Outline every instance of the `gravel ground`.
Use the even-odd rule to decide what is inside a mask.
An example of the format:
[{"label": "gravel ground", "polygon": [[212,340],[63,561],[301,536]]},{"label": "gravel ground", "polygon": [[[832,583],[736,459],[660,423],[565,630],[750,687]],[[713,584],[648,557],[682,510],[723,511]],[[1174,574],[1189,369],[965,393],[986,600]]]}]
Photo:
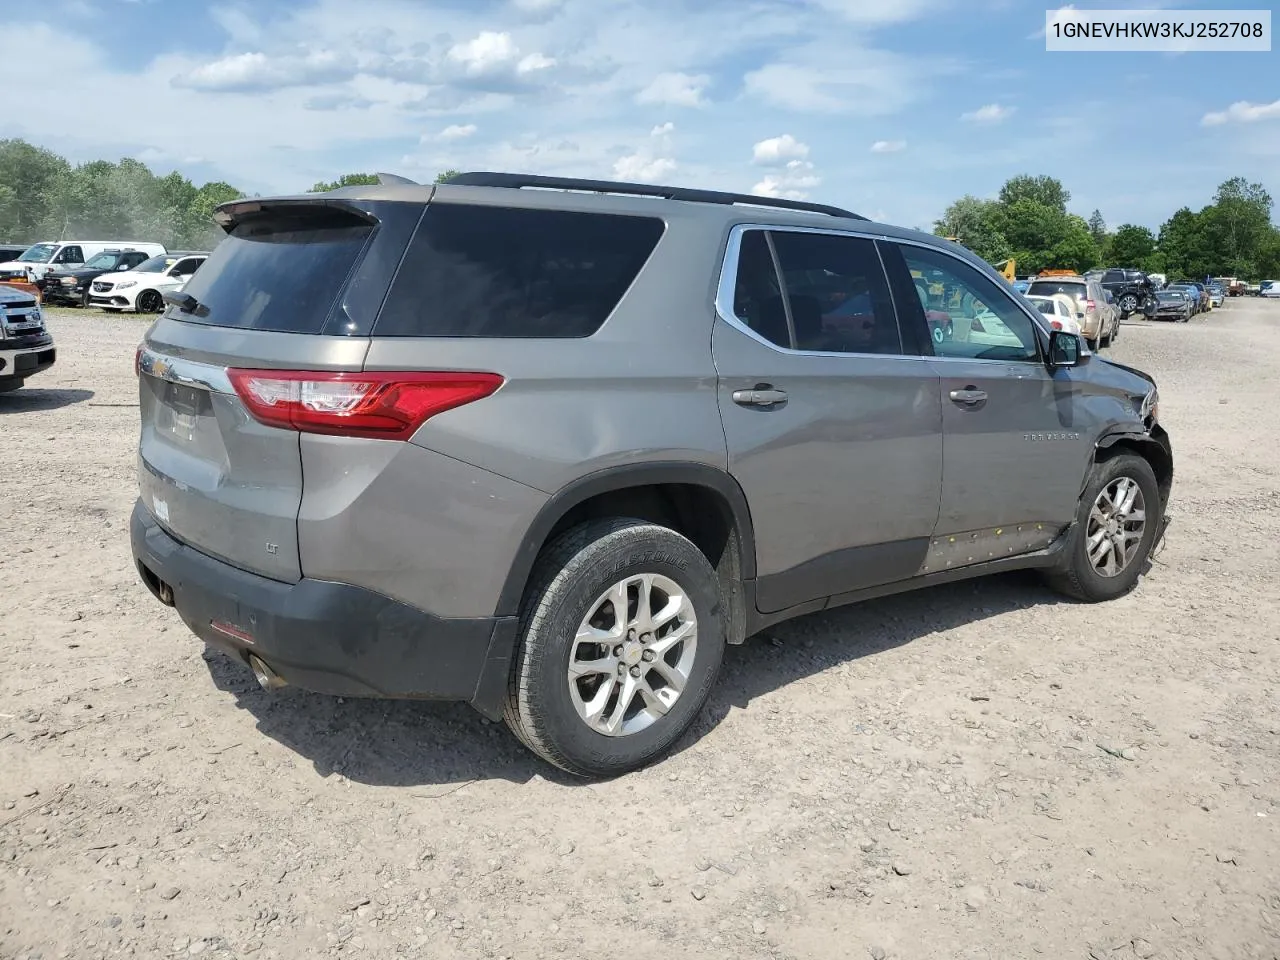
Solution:
[{"label": "gravel ground", "polygon": [[203,648],[136,580],[127,546],[137,417],[131,359],[145,321],[72,311],[53,314],[60,364],[0,403],[0,473],[6,490],[0,570],[8,599],[0,626],[0,957],[526,957],[943,958],[1272,958],[1280,955],[1280,575],[1279,303],[1237,301],[1189,325],[1129,323],[1112,353],[1157,375],[1178,465],[1168,549],[1134,594],[1105,606],[1065,604],[1023,574],[940,588],[799,620],[729,651],[720,683],[694,735],[664,764],[606,784],[570,784],[522,751],[507,732],[464,707],[330,699],[295,691],[263,694],[244,668]]}]

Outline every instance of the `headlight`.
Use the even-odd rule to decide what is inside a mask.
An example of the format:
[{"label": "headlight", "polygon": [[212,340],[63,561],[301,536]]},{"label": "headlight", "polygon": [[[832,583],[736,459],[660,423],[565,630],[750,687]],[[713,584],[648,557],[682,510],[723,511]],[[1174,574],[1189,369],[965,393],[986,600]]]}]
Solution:
[{"label": "headlight", "polygon": [[63,278],[59,281],[61,286],[69,286],[74,287],[77,283],[76,278],[72,277]]},{"label": "headlight", "polygon": [[1154,386],[1143,400],[1140,410],[1140,416],[1144,421],[1150,418],[1153,420],[1158,420],[1159,401],[1158,389]]},{"label": "headlight", "polygon": [[137,281],[125,281],[116,285],[115,290],[121,290],[133,287],[137,285]]}]

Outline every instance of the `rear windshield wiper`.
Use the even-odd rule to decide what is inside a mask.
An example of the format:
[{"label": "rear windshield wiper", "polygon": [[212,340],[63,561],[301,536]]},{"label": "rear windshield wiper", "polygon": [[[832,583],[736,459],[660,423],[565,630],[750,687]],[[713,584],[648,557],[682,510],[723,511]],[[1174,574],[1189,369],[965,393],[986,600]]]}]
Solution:
[{"label": "rear windshield wiper", "polygon": [[202,304],[193,296],[184,292],[164,292],[162,297],[166,302],[178,308],[180,312],[200,317],[206,317],[210,314],[208,307]]}]

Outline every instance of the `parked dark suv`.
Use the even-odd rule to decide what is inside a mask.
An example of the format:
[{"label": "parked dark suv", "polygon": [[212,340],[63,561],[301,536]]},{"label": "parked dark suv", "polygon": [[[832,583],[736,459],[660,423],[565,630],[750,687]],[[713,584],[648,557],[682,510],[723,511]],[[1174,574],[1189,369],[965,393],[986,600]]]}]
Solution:
[{"label": "parked dark suv", "polygon": [[1100,281],[1103,288],[1111,293],[1123,318],[1138,312],[1149,314],[1155,313],[1155,287],[1145,273],[1139,270],[1113,268],[1103,272]]},{"label": "parked dark suv", "polygon": [[69,268],[51,268],[37,283],[46,302],[88,306],[92,282],[105,274],[131,270],[151,257],[149,252],[139,250],[124,249],[105,251],[96,255],[82,266]]},{"label": "parked dark suv", "polygon": [[[202,638],[247,663],[265,688],[291,684],[330,694],[461,700],[506,723],[536,753],[575,775],[611,775],[640,766],[672,747],[702,710],[725,648],[788,618],[888,593],[1017,568],[1037,568],[1071,597],[1102,602],[1130,591],[1163,533],[1174,468],[1151,377],[1088,353],[1074,333],[1055,331],[985,263],[957,244],[815,204],[661,187],[475,173],[435,187],[396,182],[297,197],[234,201],[216,212],[227,236],[149,330],[138,350],[141,434],[132,546],[142,580]],[[950,337],[931,337],[929,313],[948,315]]]}]

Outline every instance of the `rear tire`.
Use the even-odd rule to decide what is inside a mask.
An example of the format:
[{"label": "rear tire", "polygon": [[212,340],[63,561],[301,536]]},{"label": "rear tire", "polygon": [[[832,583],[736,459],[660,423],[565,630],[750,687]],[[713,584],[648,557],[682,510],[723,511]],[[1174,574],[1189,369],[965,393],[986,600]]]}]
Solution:
[{"label": "rear tire", "polygon": [[[539,558],[521,614],[520,639],[512,666],[504,718],[513,733],[538,756],[572,775],[597,778],[615,776],[644,766],[668,752],[693,723],[705,703],[719,670],[725,641],[719,581],[709,561],[690,540],[665,527],[634,519],[607,519],[586,523],[562,534]],[[625,597],[626,619],[620,619],[609,595]],[[645,627],[650,612],[656,626]],[[668,620],[658,617],[678,609]]]},{"label": "rear tire", "polygon": [[[1077,600],[1093,603],[1115,599],[1131,591],[1143,573],[1163,521],[1163,508],[1156,476],[1149,462],[1136,454],[1122,453],[1094,465],[1079,505],[1076,525],[1061,568],[1046,574],[1045,579],[1052,588]],[[1124,541],[1123,554],[1116,544]],[[1141,513],[1141,526],[1135,518]],[[1113,570],[1107,571],[1108,559]]]}]

